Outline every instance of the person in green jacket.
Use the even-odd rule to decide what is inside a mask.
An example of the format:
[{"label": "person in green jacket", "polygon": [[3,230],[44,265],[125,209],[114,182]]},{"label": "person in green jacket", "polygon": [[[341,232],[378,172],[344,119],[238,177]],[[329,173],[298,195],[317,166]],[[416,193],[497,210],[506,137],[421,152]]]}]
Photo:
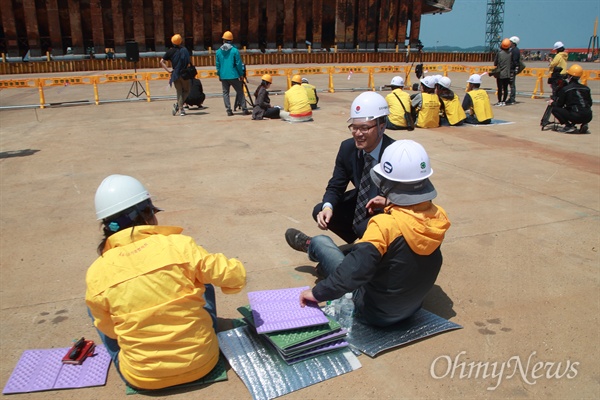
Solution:
[{"label": "person in green jacket", "polygon": [[222,37],[224,43],[216,52],[216,66],[217,74],[221,83],[224,103],[226,110],[228,116],[233,116],[233,112],[231,107],[230,94],[230,87],[233,87],[236,93],[235,104],[241,105],[243,115],[249,115],[251,114],[247,107],[244,94],[243,83],[245,76],[245,68],[238,50],[232,43],[233,39],[233,34],[229,31],[225,31]]}]

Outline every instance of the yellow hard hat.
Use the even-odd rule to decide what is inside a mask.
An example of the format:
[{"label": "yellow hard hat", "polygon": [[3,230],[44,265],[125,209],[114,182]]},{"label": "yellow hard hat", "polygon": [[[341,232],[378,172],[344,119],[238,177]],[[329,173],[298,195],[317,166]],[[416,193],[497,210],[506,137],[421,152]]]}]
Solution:
[{"label": "yellow hard hat", "polygon": [[228,31],[225,31],[223,34],[222,39],[226,40],[231,41],[233,40],[233,36],[232,32]]},{"label": "yellow hard hat", "polygon": [[502,49],[506,49],[510,48],[511,43],[510,39],[506,38],[504,39],[503,39],[501,43],[501,47]]},{"label": "yellow hard hat", "polygon": [[181,44],[183,40],[181,35],[180,34],[176,34],[172,36],[171,41],[174,45],[179,45]]},{"label": "yellow hard hat", "polygon": [[261,79],[264,81],[269,82],[267,83],[272,83],[272,78],[270,74],[264,74]]},{"label": "yellow hard hat", "polygon": [[576,64],[573,64],[566,72],[568,75],[579,78],[581,77],[583,73],[583,69],[580,65]]},{"label": "yellow hard hat", "polygon": [[291,82],[299,84],[302,84],[302,79],[300,75],[297,74],[292,77]]}]

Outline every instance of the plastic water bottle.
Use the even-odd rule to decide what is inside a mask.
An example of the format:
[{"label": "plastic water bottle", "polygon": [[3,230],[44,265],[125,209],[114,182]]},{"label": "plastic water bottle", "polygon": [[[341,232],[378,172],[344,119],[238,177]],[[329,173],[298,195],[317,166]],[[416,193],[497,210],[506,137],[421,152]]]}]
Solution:
[{"label": "plastic water bottle", "polygon": [[334,305],[332,301],[327,301],[325,306],[324,306],[322,310],[326,315],[331,317],[335,319],[335,310]]},{"label": "plastic water bottle", "polygon": [[332,301],[334,312],[334,319],[339,322],[341,306],[342,299],[336,299]]},{"label": "plastic water bottle", "polygon": [[340,310],[339,316],[338,320],[342,328],[346,329],[349,333],[351,332],[354,318],[354,313],[355,307],[354,303],[352,299],[352,293],[346,293],[342,300]]}]

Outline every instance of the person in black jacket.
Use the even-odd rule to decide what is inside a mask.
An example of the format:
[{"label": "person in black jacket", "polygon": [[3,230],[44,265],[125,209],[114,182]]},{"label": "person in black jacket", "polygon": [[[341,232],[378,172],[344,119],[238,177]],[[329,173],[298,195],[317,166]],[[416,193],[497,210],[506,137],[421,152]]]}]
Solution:
[{"label": "person in black jacket", "polygon": [[[181,35],[175,34],[171,39],[172,43],[174,47],[168,50],[160,61],[160,64],[164,70],[170,73],[169,85],[174,85],[177,93],[177,103],[173,104],[172,113],[173,117],[179,112],[179,116],[186,116],[183,105],[189,93],[190,87],[190,81],[185,79],[181,76],[183,71],[190,64],[190,56],[189,52],[185,47],[181,46],[183,39]],[[167,61],[171,61],[171,69],[170,71],[167,65]]]},{"label": "person in black jacket", "polygon": [[[312,214],[319,228],[323,230],[330,230],[348,243],[352,243],[364,233],[368,220],[372,215],[367,212],[365,205],[358,201],[362,180],[366,193],[366,200],[371,199],[377,195],[377,188],[373,185],[368,172],[364,174],[366,160],[371,167],[379,161],[385,148],[390,145],[394,140],[384,134],[388,112],[388,105],[384,97],[374,92],[365,92],[358,95],[352,103],[348,128],[353,138],[344,140],[341,144],[336,157],[333,173],[327,185],[322,201],[315,206]],[[350,182],[355,187],[347,191]]]},{"label": "person in black jacket", "polygon": [[316,286],[300,293],[300,305],[304,306],[309,302],[319,302],[336,299],[349,292],[353,292],[353,300],[356,306],[356,318],[359,322],[382,327],[392,325],[409,317],[420,309],[424,299],[434,284],[442,265],[441,245],[450,226],[450,222],[444,210],[431,202],[438,194],[429,179],[433,172],[425,149],[418,143],[411,140],[398,140],[386,148],[379,163],[371,171],[372,179],[383,195],[370,201],[370,206],[383,206],[385,211],[371,218],[363,237],[355,243],[350,252],[345,256],[329,236],[321,235],[311,238],[294,229],[289,229],[298,240],[289,244],[296,250],[306,252],[310,260],[318,263],[317,269],[325,277]]},{"label": "person in black jacket", "polygon": [[263,118],[278,119],[279,117],[280,108],[271,105],[269,96],[268,89],[272,83],[272,78],[270,74],[264,74],[261,79],[261,84],[257,88],[254,93],[256,101],[252,113],[252,120],[262,120]]},{"label": "person in black jacket", "polygon": [[203,103],[206,97],[203,91],[203,87],[201,81],[193,77],[190,81],[191,83],[189,95],[187,97],[185,103],[188,107],[196,106],[200,109],[204,109]]},{"label": "person in black jacket", "polygon": [[507,100],[506,105],[511,105],[516,103],[516,76],[520,71],[519,69],[521,57],[520,50],[518,46],[520,40],[517,36],[513,36],[509,39],[511,44],[510,47],[511,62],[510,81],[510,93],[508,101]]},{"label": "person in black jacket", "polygon": [[[590,88],[578,82],[583,73],[583,68],[579,65],[574,63],[567,71],[567,78],[568,84],[558,91],[557,98],[552,104],[552,113],[560,123],[565,125],[561,131],[565,133],[588,133],[588,124],[592,119],[592,101]],[[578,130],[575,124],[582,124]]]}]

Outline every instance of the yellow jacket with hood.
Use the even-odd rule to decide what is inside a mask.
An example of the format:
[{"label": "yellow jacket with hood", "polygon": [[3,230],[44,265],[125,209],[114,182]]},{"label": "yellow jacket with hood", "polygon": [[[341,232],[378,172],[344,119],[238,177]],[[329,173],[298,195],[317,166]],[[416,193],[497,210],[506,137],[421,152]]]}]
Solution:
[{"label": "yellow jacket with hood", "polygon": [[122,230],[110,236],[107,241],[102,255],[88,269],[86,279],[87,284],[86,301],[98,329],[109,337],[117,340],[120,347],[119,360],[121,374],[133,386],[144,389],[157,389],[193,381],[203,377],[216,365],[219,355],[218,341],[212,326],[211,317],[204,308],[205,303],[203,296],[206,283],[221,287],[223,294],[238,293],[245,285],[246,272],[240,260],[226,258],[223,254],[210,254],[190,237],[181,234],[183,228],[175,227],[146,225]]},{"label": "yellow jacket with hood", "polygon": [[312,291],[316,299],[320,301],[336,299],[353,290],[358,318],[368,323],[389,325],[407,318],[418,311],[426,294],[433,286],[442,264],[442,257],[440,247],[450,223],[444,209],[428,201],[412,206],[401,206],[391,205],[386,208],[384,213],[376,215],[370,219],[363,237],[359,240],[334,273],[318,283]]},{"label": "yellow jacket with hood", "polygon": [[555,67],[559,67],[563,69],[559,72],[562,74],[566,74],[567,69],[567,65],[568,53],[564,52],[557,53],[550,63],[549,68],[549,72],[552,73]]}]

